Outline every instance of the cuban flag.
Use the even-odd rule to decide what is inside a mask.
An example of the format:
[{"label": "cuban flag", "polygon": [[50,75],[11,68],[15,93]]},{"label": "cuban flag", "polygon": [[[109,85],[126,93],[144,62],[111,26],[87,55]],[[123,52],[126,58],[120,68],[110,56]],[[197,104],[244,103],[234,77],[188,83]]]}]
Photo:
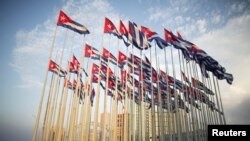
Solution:
[{"label": "cuban flag", "polygon": [[129,33],[128,40],[136,47],[141,50],[146,49],[150,47],[150,44],[149,44],[146,36],[135,23],[133,23],[129,22]]},{"label": "cuban flag", "polygon": [[151,40],[156,34],[157,36],[157,33],[150,29],[144,26],[141,26],[141,30],[146,36],[148,40]]},{"label": "cuban flag", "polygon": [[127,29],[121,20],[120,21],[119,28],[119,32],[123,40],[124,43],[127,47],[131,44],[127,42],[124,38],[124,35],[128,40],[128,37],[129,33]]},{"label": "cuban flag", "polygon": [[150,29],[144,26],[141,26],[141,31],[144,32],[144,33],[146,36],[149,42],[152,42],[154,39],[156,43],[159,48],[162,49],[165,47],[170,45],[169,42],[166,41],[160,37],[159,37],[157,33]]},{"label": "cuban flag", "polygon": [[60,76],[61,77],[65,77],[67,73],[66,71],[62,69],[59,65],[54,62],[55,61],[50,60],[48,70]]},{"label": "cuban flag", "polygon": [[74,31],[80,34],[88,34],[90,33],[88,29],[84,26],[74,21],[69,17],[62,11],[60,11],[57,23],[58,26],[62,26],[69,29]]},{"label": "cuban flag", "polygon": [[112,34],[116,36],[120,39],[121,37],[120,33],[118,31],[115,26],[111,21],[112,20],[110,20],[106,17],[105,16],[104,27],[104,33],[108,33]]}]

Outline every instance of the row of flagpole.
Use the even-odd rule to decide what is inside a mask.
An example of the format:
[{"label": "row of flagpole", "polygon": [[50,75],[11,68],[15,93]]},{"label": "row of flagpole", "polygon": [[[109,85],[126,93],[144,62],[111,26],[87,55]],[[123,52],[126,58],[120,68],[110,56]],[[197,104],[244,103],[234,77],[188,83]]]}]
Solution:
[{"label": "row of flagpole", "polygon": [[[40,140],[53,140],[57,141],[66,140],[100,140],[104,141],[109,140],[129,140],[133,141],[138,140],[142,141],[149,140],[169,140],[171,141],[176,140],[180,141],[187,140],[206,140],[207,134],[207,125],[212,124],[226,124],[218,81],[212,73],[209,78],[203,77],[203,74],[199,74],[198,68],[196,62],[190,61],[185,63],[185,56],[178,49],[179,73],[183,73],[188,80],[196,79],[201,80],[205,88],[214,91],[214,96],[209,94],[209,91],[204,90],[205,95],[201,95],[198,88],[188,89],[193,87],[188,83],[189,87],[182,86],[181,90],[177,88],[177,70],[174,62],[173,51],[174,46],[170,46],[170,55],[171,65],[168,63],[166,48],[164,48],[164,72],[168,76],[164,78],[160,75],[161,71],[158,53],[156,43],[154,53],[156,70],[150,65],[150,91],[144,90],[144,69],[143,50],[139,51],[140,56],[139,75],[139,83],[137,87],[135,74],[135,61],[134,44],[132,43],[132,48],[130,52],[131,62],[128,61],[129,51],[127,46],[126,51],[127,56],[124,67],[125,75],[124,88],[118,89],[120,81],[124,81],[119,78],[119,67],[118,57],[115,61],[114,70],[114,74],[110,73],[111,53],[109,52],[111,39],[111,34],[109,36],[107,49],[104,46],[103,40],[104,36],[102,34],[101,49],[103,55],[105,48],[108,52],[108,56],[106,62],[106,74],[103,74],[101,68],[105,61],[100,53],[99,58],[99,66],[97,74],[98,79],[95,85],[92,84],[95,76],[93,73],[94,64],[92,54],[87,62],[88,76],[83,74],[85,64],[86,43],[85,34],[82,41],[83,45],[80,57],[80,61],[74,66],[77,70],[73,80],[76,78],[76,85],[71,87],[73,91],[69,91],[68,85],[71,78],[70,68],[63,72],[65,76],[61,78],[60,74],[67,39],[67,32],[66,30],[61,55],[56,54],[55,61],[59,60],[57,73],[52,73],[51,77],[51,81],[49,85],[47,102],[43,119],[41,135]],[[52,40],[48,63],[46,70],[44,84],[42,90],[34,132],[32,139],[33,141],[37,140],[38,131],[39,127],[43,103],[45,98],[49,68],[50,68],[58,26],[57,25]],[[58,22],[58,25],[71,29],[82,34],[80,30],[85,30],[83,34],[90,33],[82,26],[78,29],[73,29],[69,26],[76,23],[68,17],[65,17],[67,22],[62,21]],[[172,67],[173,81],[172,87],[169,86],[168,78],[170,71],[168,65]],[[102,93],[103,95],[103,113],[100,117],[100,99]],[[161,79],[166,79],[166,89],[161,89]],[[114,77],[114,89],[109,90],[111,77]],[[101,92],[101,88],[103,77],[105,81],[104,93]],[[180,75],[182,85],[186,83],[184,76]],[[73,58],[73,49],[71,46],[71,52],[68,58]],[[128,79],[127,74],[132,77],[132,84],[130,84]],[[117,39],[117,55],[119,52],[119,39]],[[149,102],[146,101],[149,94],[151,98]],[[150,60],[152,60],[151,46],[150,50]],[[157,90],[156,96],[154,90],[155,85]],[[156,71],[156,81],[153,78]],[[210,108],[212,106],[218,109],[216,110]],[[103,123],[99,124],[99,117]],[[118,128],[121,119],[122,125]],[[181,101],[184,108],[180,107]],[[148,109],[147,104],[152,106]],[[117,32],[116,29],[110,32]],[[195,104],[201,107],[196,108]],[[201,101],[204,96],[205,101]],[[122,115],[122,120],[118,115]],[[120,131],[118,139],[118,130]],[[167,95],[163,95],[164,91]],[[190,113],[186,111],[190,109]],[[110,108],[108,111],[108,104]],[[135,90],[137,88],[137,94]]]}]

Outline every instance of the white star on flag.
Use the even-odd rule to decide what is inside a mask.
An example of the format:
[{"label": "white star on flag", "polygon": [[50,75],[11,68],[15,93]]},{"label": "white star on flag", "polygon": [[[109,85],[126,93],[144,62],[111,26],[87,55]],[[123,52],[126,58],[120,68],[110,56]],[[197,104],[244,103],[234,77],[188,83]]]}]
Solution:
[{"label": "white star on flag", "polygon": [[108,28],[111,29],[111,25],[109,24],[108,23]]},{"label": "white star on flag", "polygon": [[61,21],[64,21],[65,20],[65,16],[61,16]]}]

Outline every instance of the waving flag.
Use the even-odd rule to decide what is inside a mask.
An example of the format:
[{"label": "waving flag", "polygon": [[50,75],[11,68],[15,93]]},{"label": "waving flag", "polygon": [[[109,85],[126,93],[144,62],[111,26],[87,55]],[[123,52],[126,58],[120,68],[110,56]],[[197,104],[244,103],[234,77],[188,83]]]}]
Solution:
[{"label": "waving flag", "polygon": [[121,34],[120,34],[115,26],[111,21],[110,19],[109,21],[109,19],[105,17],[104,28],[104,33],[108,33],[112,34],[118,38],[123,40],[125,45],[128,46],[129,46],[129,43],[125,41]]},{"label": "waving flag", "polygon": [[166,29],[164,29],[165,38],[165,42],[166,41],[173,45],[174,48],[179,49],[183,52],[182,53],[187,61],[191,60],[192,58],[191,54],[189,52],[189,47],[190,49],[193,44],[192,43],[185,40],[181,39],[176,36],[171,32]]},{"label": "waving flag", "polygon": [[114,91],[115,83],[113,80],[113,79],[109,78],[108,81],[108,88],[113,89]]},{"label": "waving flag", "polygon": [[76,89],[77,83],[77,81],[75,80],[73,80],[73,84],[71,85],[73,85],[73,89]]},{"label": "waving flag", "polygon": [[172,42],[176,41],[176,39],[173,34],[173,33],[166,29],[164,29],[165,41]]},{"label": "waving flag", "polygon": [[180,33],[180,32],[177,31],[177,34],[178,38],[183,39]]},{"label": "waving flag", "polygon": [[98,82],[98,78],[94,73],[92,76],[92,83],[97,83]]},{"label": "waving flag", "polygon": [[73,73],[77,73],[78,71],[78,70],[72,62],[69,62],[68,66],[69,68],[69,72]]},{"label": "waving flag", "polygon": [[[126,70],[121,69],[121,74],[120,72],[121,77],[120,75],[122,83],[125,84],[126,81],[129,81],[131,84],[132,82],[131,76],[126,72]],[[124,85],[124,87],[125,87],[125,86]]]},{"label": "waving flag", "polygon": [[156,83],[158,80],[158,75],[156,70],[152,67],[152,82]]},{"label": "waving flag", "polygon": [[70,29],[80,34],[88,34],[90,33],[88,29],[84,26],[74,21],[69,17],[62,11],[60,11],[57,23],[58,26],[62,26],[66,28]]},{"label": "waving flag", "polygon": [[218,71],[214,71],[213,73],[219,80],[226,79],[227,83],[231,85],[233,81],[234,77],[233,79],[233,75],[225,72]]},{"label": "waving flag", "polygon": [[77,58],[73,55],[72,62],[76,67],[78,70],[80,66],[80,63]]},{"label": "waving flag", "polygon": [[110,77],[111,76],[114,74],[111,69],[111,68],[108,67],[103,64],[101,64],[101,71],[106,75],[107,73]]},{"label": "waving flag", "polygon": [[92,74],[98,73],[99,71],[99,67],[95,64],[93,62],[92,69]]},{"label": "waving flag", "polygon": [[146,49],[150,47],[150,44],[149,44],[146,36],[135,23],[133,23],[129,22],[129,36],[130,36],[132,37],[127,39],[131,42],[129,43],[131,43],[136,47],[141,50]]},{"label": "waving flag", "polygon": [[157,33],[146,27],[142,26],[141,25],[141,30],[146,36],[148,40],[152,39],[153,36],[157,34]]},{"label": "waving flag", "polygon": [[118,37],[119,38],[121,38],[121,35],[120,34],[113,23],[107,18],[105,16],[104,27],[104,33],[109,33],[114,35]]},{"label": "waving flag", "polygon": [[129,33],[127,29],[121,20],[120,21],[119,32],[122,37],[124,43],[127,47],[131,44],[127,42],[123,37],[124,35],[127,39],[130,38],[132,37],[129,37]]},{"label": "waving flag", "polygon": [[102,56],[105,57],[102,59],[108,60],[106,59],[110,59],[111,62],[116,65],[116,61],[117,61],[116,57],[112,54],[105,48],[103,48]]},{"label": "waving flag", "polygon": [[121,20],[120,21],[119,31],[121,35],[125,35],[127,38],[129,33],[127,29]]},{"label": "waving flag", "polygon": [[159,76],[161,83],[166,84],[168,83],[168,80],[167,75],[164,71],[160,70],[160,78]]},{"label": "waving flag", "polygon": [[77,58],[73,55],[72,60],[70,63],[69,70],[70,68],[70,72],[72,72],[77,73],[80,67],[80,63]]},{"label": "waving flag", "polygon": [[206,53],[206,52],[194,45],[194,46],[191,47],[190,51],[193,56],[194,59],[197,64],[199,64],[201,71],[202,75],[206,77],[208,77],[208,71],[212,72],[219,80],[226,79],[228,83],[228,84],[232,84],[233,79],[233,75],[226,72],[225,68],[221,66],[218,62]]},{"label": "waving flag", "polygon": [[132,63],[133,63],[139,66],[141,65],[141,58],[135,55],[131,54],[130,53],[130,57],[132,61]]},{"label": "waving flag", "polygon": [[70,81],[65,79],[64,83],[64,87],[68,88],[72,90],[73,90],[73,85]]},{"label": "waving flag", "polygon": [[91,57],[93,59],[99,59],[100,57],[99,52],[96,48],[92,47],[88,44],[85,44],[85,48],[84,55],[86,57]]},{"label": "waving flag", "polygon": [[123,53],[119,51],[118,54],[118,62],[121,63],[122,63],[127,60],[127,56],[123,54]]},{"label": "waving flag", "polygon": [[123,53],[119,51],[118,54],[118,59],[119,67],[123,68],[123,67],[125,64],[127,60],[127,56],[123,54]]},{"label": "waving flag", "polygon": [[54,62],[55,61],[50,60],[48,70],[54,73],[59,75],[61,77],[65,77],[67,73],[66,71],[62,69],[59,65]]},{"label": "waving flag", "polygon": [[157,45],[160,49],[163,49],[165,47],[170,45],[171,44],[160,37],[157,36],[153,38],[155,41]]},{"label": "waving flag", "polygon": [[146,63],[148,63],[151,67],[151,61],[145,56]]}]

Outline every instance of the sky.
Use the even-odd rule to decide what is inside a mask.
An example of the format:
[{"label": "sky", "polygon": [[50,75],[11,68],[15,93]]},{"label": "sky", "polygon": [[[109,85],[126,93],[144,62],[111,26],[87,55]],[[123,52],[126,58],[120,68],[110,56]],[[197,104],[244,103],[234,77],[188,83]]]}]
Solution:
[{"label": "sky", "polygon": [[[146,0],[131,1],[113,0],[88,0],[50,1],[48,0],[36,2],[27,0],[21,1],[5,0],[1,2],[0,14],[1,20],[0,25],[2,26],[0,37],[1,42],[0,53],[1,64],[0,75],[0,140],[31,140],[40,98],[41,91],[45,75],[47,61],[54,31],[56,27],[56,21],[60,8],[76,21],[83,24],[89,28],[91,35],[86,37],[86,41],[100,49],[104,17],[108,17],[118,26],[119,19],[122,19],[125,23],[130,20],[138,24],[151,28],[163,37],[163,29],[164,27],[174,32],[178,31],[182,34],[184,38],[194,43],[204,50],[226,68],[227,72],[232,73],[234,77],[233,85],[227,84],[225,80],[219,81],[225,115],[228,124],[250,124],[250,87],[249,83],[250,75],[250,42],[249,38],[250,32],[250,0],[226,0],[214,1],[206,0],[202,1],[198,0],[171,0],[167,1],[159,0],[154,1]],[[55,45],[55,49],[60,51],[65,41],[65,56],[69,55],[70,47],[73,47],[75,55],[80,56],[82,41],[82,36],[72,32],[68,32],[62,28],[58,28]],[[104,35],[104,45],[108,45],[108,37]],[[163,57],[163,53],[159,51],[159,58]],[[116,46],[118,43],[111,43],[111,46]],[[115,48],[111,48],[111,52],[115,52]],[[55,56],[56,52],[55,50],[52,55]]]}]

